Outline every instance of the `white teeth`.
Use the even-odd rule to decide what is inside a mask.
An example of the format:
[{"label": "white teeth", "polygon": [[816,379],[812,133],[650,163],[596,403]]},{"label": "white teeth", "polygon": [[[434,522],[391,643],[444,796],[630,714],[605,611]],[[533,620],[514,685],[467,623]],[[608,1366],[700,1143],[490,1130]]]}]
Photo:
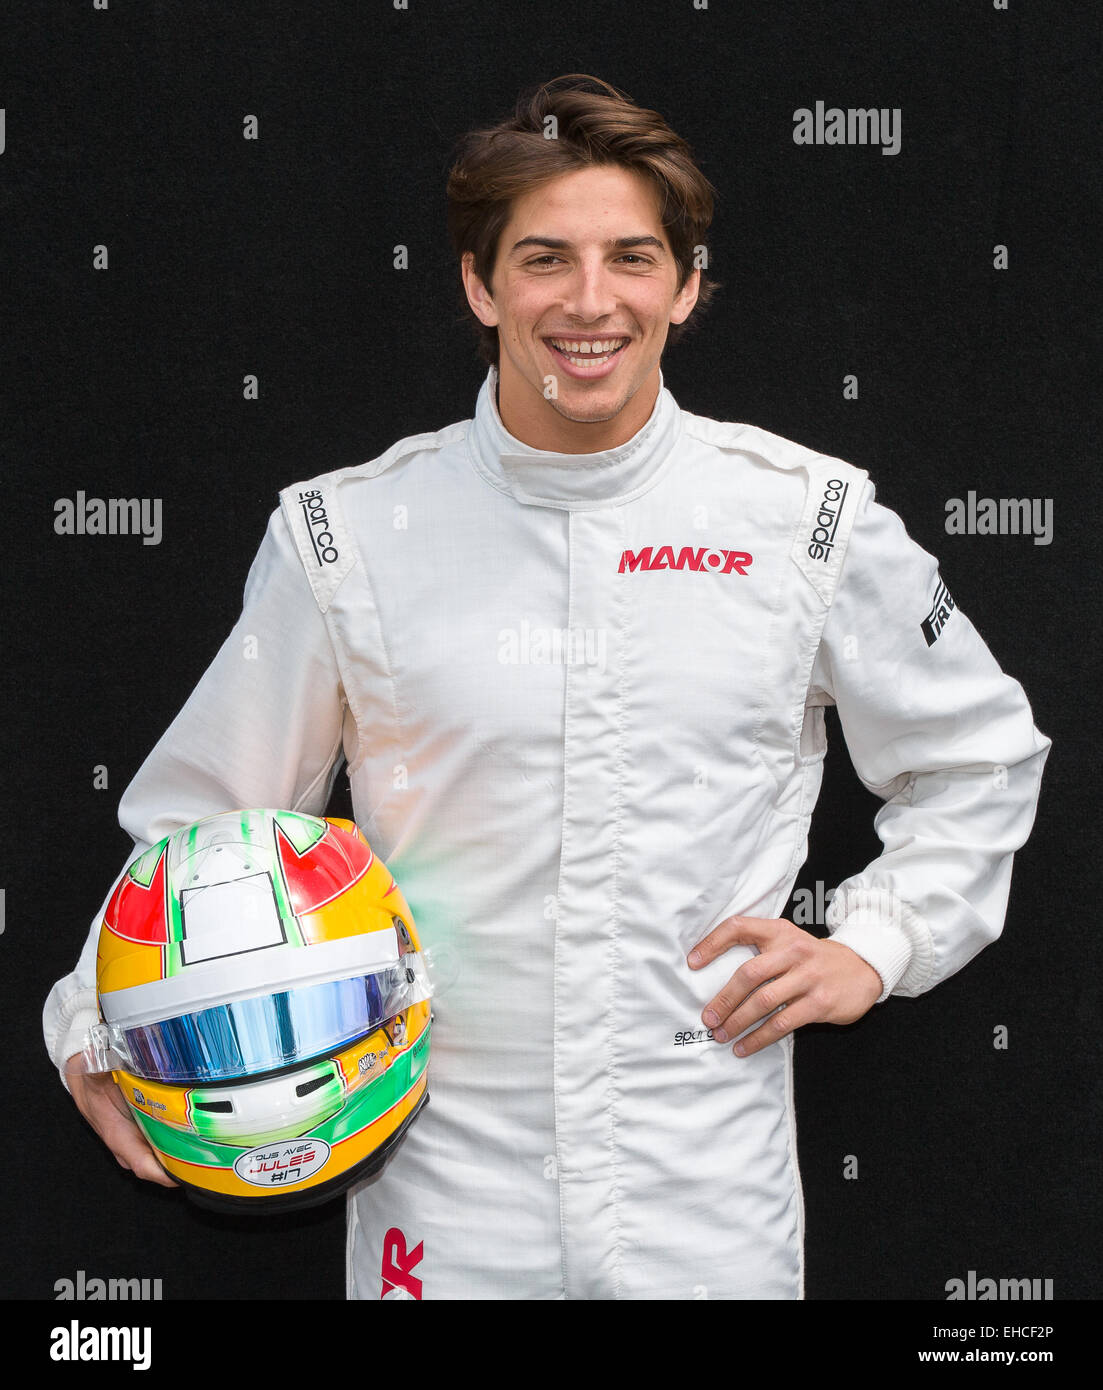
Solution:
[{"label": "white teeth", "polygon": [[590,341],[586,340],[577,340],[554,339],[550,340],[555,347],[570,357],[588,357],[591,361],[595,358],[613,353],[625,343],[627,339],[618,338],[614,339]]}]

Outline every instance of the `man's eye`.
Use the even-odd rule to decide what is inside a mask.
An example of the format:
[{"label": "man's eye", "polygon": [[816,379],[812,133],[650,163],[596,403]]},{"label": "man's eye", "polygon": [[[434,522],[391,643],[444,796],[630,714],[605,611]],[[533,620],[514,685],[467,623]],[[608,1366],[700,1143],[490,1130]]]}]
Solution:
[{"label": "man's eye", "polygon": [[[547,266],[562,263],[564,258],[552,253],[547,253],[531,258],[526,264],[530,266]],[[650,258],[636,253],[622,253],[617,259],[621,262],[644,266],[652,263]]]}]

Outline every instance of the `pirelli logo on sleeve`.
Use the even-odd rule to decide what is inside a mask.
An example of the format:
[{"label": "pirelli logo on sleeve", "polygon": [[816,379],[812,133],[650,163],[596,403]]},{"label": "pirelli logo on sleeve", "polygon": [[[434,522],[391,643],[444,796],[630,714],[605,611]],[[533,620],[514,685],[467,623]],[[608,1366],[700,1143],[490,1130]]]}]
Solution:
[{"label": "pirelli logo on sleeve", "polygon": [[931,609],[920,625],[928,647],[934,644],[955,608],[955,603],[939,574],[938,585]]}]

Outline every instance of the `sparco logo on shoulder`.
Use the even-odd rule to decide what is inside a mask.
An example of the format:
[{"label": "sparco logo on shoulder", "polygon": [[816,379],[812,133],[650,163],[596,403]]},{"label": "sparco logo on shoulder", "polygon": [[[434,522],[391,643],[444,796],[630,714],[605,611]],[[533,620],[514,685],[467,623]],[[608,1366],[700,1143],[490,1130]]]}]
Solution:
[{"label": "sparco logo on shoulder", "polygon": [[319,489],[298,494],[316,557],[319,565],[335,563],[339,559],[325,506]]},{"label": "sparco logo on shoulder", "polygon": [[812,559],[827,563],[834,547],[838,521],[848,493],[849,484],[839,479],[830,479],[826,484],[824,495],[815,519],[815,526],[811,533],[807,552]]},{"label": "sparco logo on shoulder", "polygon": [[750,554],[737,550],[681,547],[676,556],[672,545],[657,547],[647,546],[637,551],[625,550],[621,556],[618,572],[642,570],[673,570],[710,571],[723,574],[737,573],[744,576],[754,559]]}]

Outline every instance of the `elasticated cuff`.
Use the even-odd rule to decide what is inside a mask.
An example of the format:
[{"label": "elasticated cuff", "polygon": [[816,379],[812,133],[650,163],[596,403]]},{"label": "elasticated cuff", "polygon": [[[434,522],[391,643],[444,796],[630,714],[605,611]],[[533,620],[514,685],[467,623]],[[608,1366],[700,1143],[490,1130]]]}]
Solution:
[{"label": "elasticated cuff", "polygon": [[892,992],[913,996],[921,992],[930,974],[933,956],[931,935],[925,920],[890,890],[855,888],[844,885],[834,895],[827,913],[826,924],[833,939],[845,944],[875,969],[882,979],[883,990],[877,1002],[883,1002]]},{"label": "elasticated cuff", "polygon": [[58,986],[47,999],[43,1017],[43,1029],[47,1050],[59,1072],[63,1085],[69,1090],[64,1068],[69,1057],[83,1050],[87,1033],[99,1020],[96,991],[92,989],[80,989],[64,998],[58,996]]}]

